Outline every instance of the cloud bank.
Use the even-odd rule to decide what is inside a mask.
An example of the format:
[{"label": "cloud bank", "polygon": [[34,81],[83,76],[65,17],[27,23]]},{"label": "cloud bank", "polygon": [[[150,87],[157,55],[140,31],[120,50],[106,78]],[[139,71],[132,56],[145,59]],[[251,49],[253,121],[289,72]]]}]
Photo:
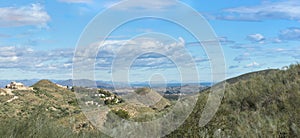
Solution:
[{"label": "cloud bank", "polygon": [[12,27],[27,26],[29,25],[34,26],[45,27],[50,20],[51,18],[44,8],[41,4],[31,4],[30,6],[14,7],[6,7],[0,8],[0,18],[1,22],[0,23],[0,27]]}]

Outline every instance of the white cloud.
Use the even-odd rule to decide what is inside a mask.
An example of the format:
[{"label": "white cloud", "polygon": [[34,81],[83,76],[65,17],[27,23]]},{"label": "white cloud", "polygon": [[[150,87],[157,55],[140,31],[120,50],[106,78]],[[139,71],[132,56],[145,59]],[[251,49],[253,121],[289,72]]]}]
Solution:
[{"label": "white cloud", "polygon": [[279,38],[271,38],[271,42],[274,43],[282,43],[283,41]]},{"label": "white cloud", "polygon": [[285,40],[300,40],[300,28],[294,27],[292,27],[281,31],[279,37],[280,39]]},{"label": "white cloud", "polygon": [[[82,50],[77,52],[75,59],[77,65],[82,66],[82,68],[87,66],[87,64],[95,64],[87,61],[92,61],[96,58],[96,64],[98,68],[110,70],[113,63],[115,59],[121,60],[119,67],[125,66],[129,64],[127,60],[128,57],[132,57],[139,56],[134,62],[132,67],[136,67],[155,68],[168,68],[176,66],[167,58],[172,58],[176,64],[192,65],[192,61],[190,61],[189,57],[194,58],[193,60],[198,63],[208,61],[206,58],[192,57],[184,47],[185,41],[183,38],[179,37],[177,41],[170,42],[169,40],[165,40],[162,38],[141,37],[131,40],[107,40],[103,42],[99,42],[92,44],[88,47],[82,48]],[[94,51],[98,51],[97,57],[91,57],[96,52]],[[98,45],[100,47],[98,50]]]},{"label": "white cloud", "polygon": [[288,47],[282,48],[277,48],[273,49],[274,50],[270,52],[274,53],[275,51],[277,56],[281,56],[286,57],[287,55],[297,60],[299,60],[300,58],[300,49],[298,45],[297,47],[293,47],[287,48]]},{"label": "white cloud", "polygon": [[[148,70],[155,69],[162,69],[160,70],[176,68],[176,64],[192,67],[192,61],[188,58],[186,58],[187,54],[184,47],[184,39],[178,37],[177,41],[167,41],[164,39],[159,39],[143,37],[132,40],[109,40],[105,41],[98,51],[97,46],[102,43],[98,42],[91,45],[91,47],[86,48],[75,58],[80,59],[80,62],[84,63],[90,63],[96,58],[96,62],[91,64],[95,64],[96,69],[106,70],[104,71],[110,70],[115,57],[122,58],[137,55],[139,57],[133,61],[132,67],[136,69]],[[72,62],[74,50],[72,49],[58,49],[43,51],[26,47],[6,46],[0,46],[0,69],[8,70],[15,69],[23,71],[47,74],[51,73],[55,74],[64,73],[66,74],[71,72],[73,62]],[[192,57],[196,63],[206,62],[209,60],[196,56],[198,57]],[[165,52],[165,56],[163,55],[152,53],[150,51],[156,51]],[[91,52],[99,51],[97,57],[92,57]],[[174,59],[175,64],[169,60],[166,56],[168,56]],[[129,64],[124,58],[124,66]],[[144,56],[139,54],[144,53]]]},{"label": "white cloud", "polygon": [[18,57],[14,56],[10,57],[0,57],[0,62],[5,63],[12,62],[16,62],[18,59]]},{"label": "white cloud", "polygon": [[57,1],[68,3],[90,3],[94,0],[59,0]]},{"label": "white cloud", "polygon": [[[158,58],[157,54],[149,54],[148,57],[147,62],[139,62],[142,63],[138,66],[143,66],[143,63],[145,66],[152,65],[160,65],[165,66],[163,65],[169,66],[166,64],[158,64],[161,63],[165,63],[169,62],[166,57],[171,58],[175,61],[180,62],[187,64],[191,61],[186,61],[187,56],[188,56],[185,50],[184,46],[184,42],[183,38],[178,38],[177,42],[169,42],[166,40],[162,40],[165,38],[153,38],[143,37],[141,38],[136,38],[138,39],[128,41],[128,43],[124,45],[125,46],[121,49],[120,49],[118,53],[116,53],[118,57],[123,57],[128,56],[130,57],[142,54],[143,53],[147,53],[156,52],[160,54],[162,54],[160,58]],[[124,65],[129,63],[125,63],[126,60],[124,60]]]},{"label": "white cloud", "polygon": [[24,26],[31,25],[36,26],[43,27],[47,26],[47,22],[49,22],[51,18],[50,17],[41,4],[31,4],[30,6],[14,7],[4,7],[0,8],[0,18],[1,22],[0,23],[0,27],[11,27]]},{"label": "white cloud", "polygon": [[247,6],[233,8],[225,9],[224,12],[226,13],[217,16],[216,18],[219,19],[227,20],[248,21],[258,21],[266,19],[278,19],[291,20],[295,20],[299,21],[300,19],[300,4],[299,0],[285,0],[287,1],[271,2],[263,2],[259,5],[245,7]]},{"label": "white cloud", "polygon": [[249,68],[250,67],[258,67],[262,66],[258,63],[254,61],[254,62],[251,63],[246,65],[245,67]]},{"label": "white cloud", "polygon": [[3,57],[8,57],[15,56],[16,55],[15,50],[15,48],[10,46],[6,46],[4,47],[0,47],[0,56]]},{"label": "white cloud", "polygon": [[246,39],[252,42],[263,43],[264,43],[265,37],[261,34],[250,34],[252,35],[248,35]]},{"label": "white cloud", "polygon": [[282,48],[281,48],[276,48],[275,51],[277,52],[281,52],[286,50]]},{"label": "white cloud", "polygon": [[39,72],[44,72],[49,73],[50,71],[61,72],[66,72],[71,69],[71,60],[73,55],[73,51],[69,49],[59,49],[47,51],[38,51],[31,49],[33,48],[20,47],[10,46],[6,46],[4,47],[0,47],[0,69],[10,69],[12,68],[26,71]]}]

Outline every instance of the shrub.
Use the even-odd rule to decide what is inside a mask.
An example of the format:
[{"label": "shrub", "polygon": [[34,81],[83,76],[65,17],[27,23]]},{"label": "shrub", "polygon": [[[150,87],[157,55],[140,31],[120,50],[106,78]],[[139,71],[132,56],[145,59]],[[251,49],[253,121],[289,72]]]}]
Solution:
[{"label": "shrub", "polygon": [[125,110],[120,109],[118,110],[112,110],[112,112],[118,116],[123,119],[129,119],[130,118],[129,113]]}]

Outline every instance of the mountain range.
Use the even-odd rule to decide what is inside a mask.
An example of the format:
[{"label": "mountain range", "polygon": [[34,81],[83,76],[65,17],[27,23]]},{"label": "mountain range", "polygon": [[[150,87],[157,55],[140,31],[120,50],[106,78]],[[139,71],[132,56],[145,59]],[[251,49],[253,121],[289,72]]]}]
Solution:
[{"label": "mountain range", "polygon": [[[95,82],[96,82],[97,89],[98,88],[106,88],[110,89],[113,88],[113,83],[110,81],[100,81],[100,80],[94,82],[94,81],[86,79],[74,80],[74,81],[71,79],[67,79],[69,80],[49,80],[57,84],[59,84],[63,86],[72,86],[75,84],[76,86],[87,87],[94,87]],[[8,84],[13,81],[22,83],[26,86],[31,86],[38,82],[41,79],[25,79],[23,80],[0,80],[0,88],[3,88]],[[148,83],[146,82],[135,82],[130,84],[133,87],[150,87]],[[166,85],[169,87],[177,87],[183,85],[188,85],[186,84],[192,85],[197,83],[187,83],[173,82]],[[200,86],[210,86],[214,84],[210,82],[209,82],[202,82],[201,81]],[[119,82],[117,82],[114,84],[120,87],[126,86],[125,83]],[[155,84],[154,88],[155,87],[166,86],[163,84]]]}]

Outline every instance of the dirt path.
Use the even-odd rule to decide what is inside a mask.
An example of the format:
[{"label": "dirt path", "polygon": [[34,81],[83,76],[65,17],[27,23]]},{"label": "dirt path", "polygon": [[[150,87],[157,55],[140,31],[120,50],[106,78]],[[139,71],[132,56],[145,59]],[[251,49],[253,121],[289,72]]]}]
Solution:
[{"label": "dirt path", "polygon": [[14,96],[14,97],[6,101],[6,103],[13,102],[11,101],[15,100],[19,98],[18,96]]}]

